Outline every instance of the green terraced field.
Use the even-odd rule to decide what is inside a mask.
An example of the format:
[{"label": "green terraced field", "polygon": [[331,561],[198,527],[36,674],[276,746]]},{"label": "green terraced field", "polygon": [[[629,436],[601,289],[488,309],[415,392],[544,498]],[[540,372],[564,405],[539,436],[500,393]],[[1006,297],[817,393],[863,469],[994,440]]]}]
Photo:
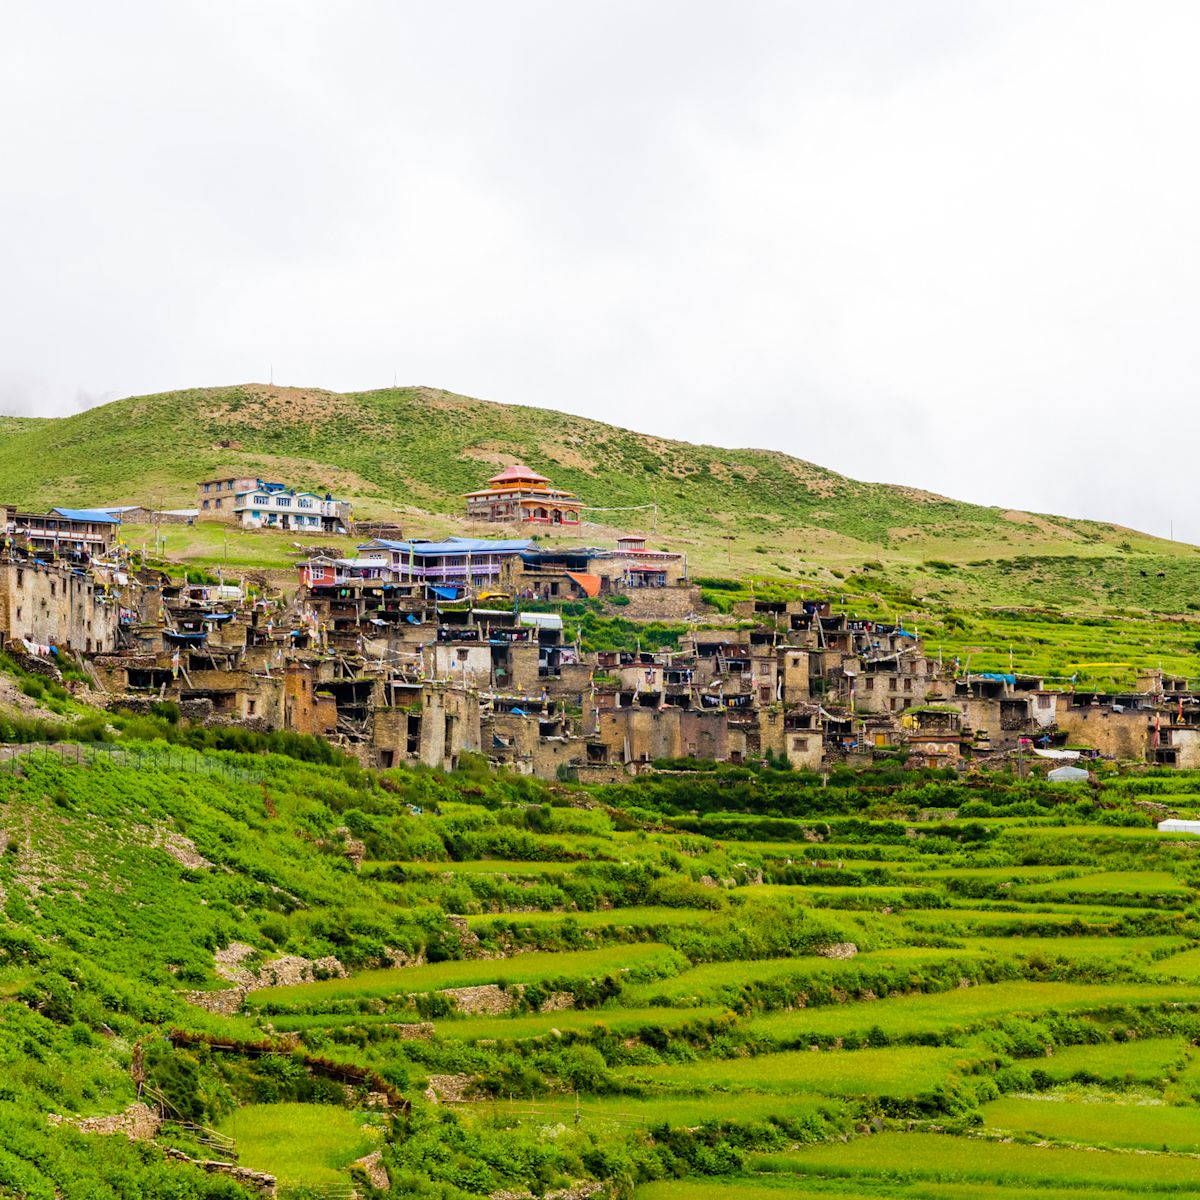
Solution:
[{"label": "green terraced field", "polygon": [[744,984],[763,982],[794,982],[802,988],[806,981],[829,981],[866,969],[919,971],[928,965],[982,957],[983,951],[917,947],[899,947],[893,949],[862,953],[849,960],[807,957],[732,963],[723,962],[702,964],[673,977],[631,987],[627,993],[630,1003],[718,1000],[735,997]]},{"label": "green terraced field", "polygon": [[884,1094],[905,1097],[926,1093],[943,1084],[951,1074],[969,1070],[978,1058],[960,1050],[919,1047],[891,1047],[875,1050],[811,1052],[797,1051],[743,1058],[649,1067],[632,1067],[622,1070],[622,1079],[656,1089],[692,1091],[715,1089],[754,1092],[812,1093],[837,1097]]},{"label": "green terraced field", "polygon": [[[1116,966],[1128,966],[1136,961],[1148,967],[1157,956],[1170,954],[1187,944],[1183,939],[1174,937],[1066,936],[1043,938],[1024,936],[1006,937],[977,937],[969,940],[965,945],[1002,956],[1061,958],[1077,961],[1108,962]],[[1154,963],[1155,969],[1160,968],[1162,964]]]},{"label": "green terraced field", "polygon": [[392,867],[408,874],[437,876],[442,874],[457,875],[481,874],[486,875],[502,874],[520,876],[540,876],[576,870],[581,864],[577,861],[539,861],[493,860],[489,859],[468,861],[408,862],[367,862],[363,864],[365,870],[386,870]]},{"label": "green terraced field", "polygon": [[[50,1124],[47,1114],[117,1115],[137,1096],[130,1066],[137,1046],[150,1098],[159,1093],[188,1121],[160,1137],[199,1157],[195,1128],[234,1132],[243,1162],[280,1172],[283,1195],[349,1195],[348,1155],[377,1144],[394,1194],[476,1200],[604,1181],[620,1197],[816,1196],[887,1200],[1086,1200],[1195,1195],[1200,1149],[1200,911],[1193,902],[1200,842],[1155,837],[1139,798],[1200,793],[1197,781],[1155,771],[1101,772],[1085,798],[1001,774],[907,774],[892,766],[826,781],[797,772],[745,772],[715,781],[671,773],[588,789],[512,776],[390,771],[385,783],[359,767],[265,753],[223,752],[231,773],[186,771],[160,749],[129,765],[113,754],[94,766],[36,757],[0,777],[0,1078],[0,1196],[177,1195],[180,1200],[232,1200],[231,1185],[161,1157],[161,1146],[85,1136]],[[235,945],[245,973],[310,959],[327,979],[240,992],[213,956]],[[154,848],[167,828],[190,840],[212,868],[189,867]],[[972,805],[1047,813],[986,824],[936,816]],[[757,854],[769,882],[726,889],[702,881],[741,873]],[[331,848],[345,826],[369,848],[361,870]],[[805,843],[803,828],[827,830],[828,842]],[[400,952],[420,965],[386,966]]]},{"label": "green terraced field", "polygon": [[1166,1149],[1189,1153],[1200,1153],[1200,1121],[1194,1108],[1169,1106],[1147,1095],[1134,1095],[1123,1098],[1123,1102],[1112,1102],[1066,1093],[1030,1098],[1009,1096],[984,1106],[982,1111],[986,1130],[1003,1134],[1020,1133],[1064,1143],[1138,1149]]},{"label": "green terraced field", "polygon": [[547,1036],[555,1031],[579,1033],[601,1027],[623,1034],[635,1033],[641,1030],[669,1029],[693,1022],[711,1021],[723,1017],[728,1011],[718,1006],[679,1009],[649,1008],[608,1008],[564,1011],[505,1017],[462,1018],[436,1022],[437,1037],[466,1040],[488,1039],[517,1040]]},{"label": "green terraced field", "polygon": [[1086,984],[1015,981],[927,994],[907,995],[828,1008],[819,1008],[773,1013],[754,1018],[750,1028],[764,1036],[784,1042],[809,1037],[833,1037],[879,1029],[892,1039],[970,1027],[1012,1015],[1037,1015],[1049,1012],[1083,1012],[1130,1005],[1186,1004],[1190,1007],[1200,1006],[1200,988],[1166,987],[1160,984]]},{"label": "green terraced field", "polygon": [[563,912],[549,911],[475,914],[468,917],[470,929],[482,934],[497,926],[540,929],[549,926],[561,926],[573,923],[584,929],[623,928],[648,928],[700,924],[713,918],[713,910],[646,906],[595,911]]},{"label": "green terraced field", "polygon": [[784,1156],[765,1156],[754,1160],[755,1167],[787,1176],[821,1172],[832,1178],[866,1180],[902,1178],[957,1183],[992,1183],[1005,1188],[1012,1183],[1090,1186],[1119,1186],[1158,1190],[1166,1194],[1195,1194],[1198,1164],[1192,1158],[1170,1154],[1134,1155],[1052,1147],[999,1144],[978,1139],[919,1133],[885,1133],[879,1136],[858,1138],[848,1143],[809,1147]]},{"label": "green terraced field", "polygon": [[773,1091],[766,1094],[739,1092],[735,1096],[722,1092],[702,1096],[672,1093],[661,1093],[646,1097],[628,1095],[586,1098],[579,1100],[548,1097],[535,1100],[477,1104],[480,1119],[498,1116],[539,1126],[554,1122],[573,1123],[576,1111],[580,1113],[582,1126],[589,1131],[611,1125],[644,1129],[663,1124],[686,1127],[735,1119],[741,1121],[765,1121],[773,1118],[796,1122],[810,1119],[818,1114],[836,1109],[836,1101],[830,1097],[796,1099]]},{"label": "green terraced field", "polygon": [[1166,978],[1200,982],[1200,946],[1157,961],[1154,966],[1154,973]]},{"label": "green terraced field", "polygon": [[744,1200],[781,1200],[789,1196],[812,1196],[827,1200],[1146,1200],[1147,1191],[1133,1192],[1104,1186],[1102,1190],[1054,1187],[1043,1184],[1029,1186],[1017,1180],[996,1181],[988,1184],[923,1182],[905,1183],[890,1179],[874,1179],[858,1187],[842,1178],[834,1182],[820,1176],[788,1174],[714,1179],[664,1180],[643,1185],[635,1191],[635,1200]]},{"label": "green terraced field", "polygon": [[1188,1061],[1189,1045],[1180,1038],[1139,1038],[1118,1042],[1069,1046],[1058,1049],[1052,1056],[1035,1061],[1036,1068],[1061,1083],[1081,1075],[1101,1080],[1151,1082],[1162,1081],[1169,1073],[1182,1067]]},{"label": "green terraced field", "polygon": [[640,944],[573,952],[532,953],[505,960],[470,960],[365,972],[348,978],[261,989],[251,995],[249,1003],[263,1009],[278,1005],[298,1009],[349,999],[404,996],[410,994],[497,983],[522,984],[545,980],[586,978],[618,972],[669,973],[680,965],[680,958],[667,947],[654,944]]},{"label": "green terraced field", "polygon": [[273,1174],[284,1184],[322,1187],[346,1186],[351,1182],[347,1169],[352,1161],[376,1148],[382,1142],[377,1131],[364,1129],[351,1113],[327,1105],[305,1104],[264,1104],[242,1107],[222,1123],[220,1132],[234,1139],[240,1165]]},{"label": "green terraced field", "polygon": [[1190,889],[1173,876],[1163,871],[1113,871],[1095,873],[1082,878],[1064,879],[1014,889],[1014,897],[1021,898],[1036,895],[1083,895],[1091,897],[1104,895],[1142,898],[1159,896],[1185,898],[1192,894]]}]

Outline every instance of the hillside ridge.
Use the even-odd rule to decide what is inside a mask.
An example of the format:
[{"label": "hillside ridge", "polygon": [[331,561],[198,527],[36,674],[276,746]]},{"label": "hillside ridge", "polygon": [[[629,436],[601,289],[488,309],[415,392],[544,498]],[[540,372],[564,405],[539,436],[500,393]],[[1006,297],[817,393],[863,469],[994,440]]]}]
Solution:
[{"label": "hillside ridge", "polygon": [[36,508],[58,504],[135,504],[181,508],[193,503],[195,480],[219,471],[237,470],[331,491],[354,502],[357,516],[462,521],[461,494],[480,484],[491,469],[522,460],[584,497],[586,521],[601,528],[653,521],[661,535],[717,545],[728,557],[757,545],[774,559],[951,556],[992,540],[1011,553],[1097,553],[1135,548],[1170,554],[1172,544],[1112,524],[961,502],[917,487],[861,481],[773,449],[719,447],[654,436],[555,410],[476,399],[424,385],[342,393],[316,388],[240,384],[130,397],[62,418],[0,418],[0,473],[8,502]]}]

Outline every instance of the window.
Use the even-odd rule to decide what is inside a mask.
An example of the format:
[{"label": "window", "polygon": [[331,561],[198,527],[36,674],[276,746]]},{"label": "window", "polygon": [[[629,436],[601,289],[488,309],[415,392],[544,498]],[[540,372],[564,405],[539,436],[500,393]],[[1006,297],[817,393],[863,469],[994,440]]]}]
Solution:
[{"label": "window", "polygon": [[[209,509],[210,505],[210,501],[206,498],[203,502],[202,507],[205,509]],[[206,489],[207,491],[207,486]]]},{"label": "window", "polygon": [[219,498],[215,500],[215,508],[221,508],[223,504],[223,500]]},{"label": "window", "polygon": [[794,736],[792,739],[792,749],[796,752],[803,752],[807,750],[808,746],[808,741],[807,737]]},{"label": "window", "polygon": [[277,496],[274,502],[277,507],[288,507],[290,502],[288,497],[284,496]]},{"label": "window", "polygon": [[1039,709],[1047,709],[1051,707],[1052,698],[1047,695],[1039,695],[1037,698],[1037,705]]},{"label": "window", "polygon": [[312,501],[308,499],[300,499],[298,502],[298,506],[303,509],[312,509]]},{"label": "window", "polygon": [[889,691],[893,692],[897,690],[897,679],[893,677],[889,679]]},{"label": "window", "polygon": [[253,497],[253,503],[261,505],[270,505],[270,496],[263,494],[258,494]]}]

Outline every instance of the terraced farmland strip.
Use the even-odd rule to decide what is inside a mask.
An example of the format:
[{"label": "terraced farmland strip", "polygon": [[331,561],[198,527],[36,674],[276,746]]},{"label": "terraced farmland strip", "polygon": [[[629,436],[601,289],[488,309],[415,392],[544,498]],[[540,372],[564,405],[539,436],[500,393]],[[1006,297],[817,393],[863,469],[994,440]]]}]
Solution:
[{"label": "terraced farmland strip", "polygon": [[583,928],[591,929],[609,927],[663,927],[699,924],[712,919],[719,910],[694,908],[673,908],[662,906],[650,906],[574,912],[546,911],[474,914],[468,917],[468,926],[480,934],[495,926],[542,927],[573,923]]},{"label": "terraced farmland strip", "polygon": [[1099,897],[1104,896],[1138,899],[1164,897],[1183,900],[1192,895],[1191,889],[1180,883],[1174,876],[1163,871],[1102,871],[1081,878],[1063,879],[1054,881],[1024,884],[1013,888],[1013,897],[1018,899],[1045,896],[1060,897],[1067,902],[1073,896]]},{"label": "terraced farmland strip", "polygon": [[749,1022],[750,1031],[785,1043],[810,1037],[834,1037],[879,1030],[888,1037],[899,1038],[938,1033],[970,1027],[1010,1015],[1097,1011],[1126,1006],[1155,1006],[1174,1003],[1200,1007],[1200,988],[1154,984],[1078,984],[1066,982],[1014,981],[939,992],[906,995],[827,1008],[804,1009],[760,1015]]},{"label": "terraced farmland strip", "polygon": [[1065,1081],[1082,1074],[1096,1079],[1121,1081],[1128,1078],[1146,1082],[1162,1080],[1170,1070],[1182,1065],[1188,1057],[1189,1044],[1179,1038],[1139,1038],[1130,1041],[1077,1045],[1058,1049],[1051,1056],[1034,1060],[1027,1064],[1059,1081]]},{"label": "terraced farmland strip", "polygon": [[732,999],[740,993],[744,984],[794,981],[797,987],[804,987],[805,981],[828,982],[845,975],[872,968],[881,970],[909,968],[916,970],[933,965],[984,958],[983,951],[916,947],[899,948],[863,953],[849,959],[834,959],[812,956],[731,963],[721,962],[702,964],[675,976],[632,987],[625,992],[626,1002],[632,1004],[697,1000]]},{"label": "terraced farmland strip", "polygon": [[791,1177],[821,1173],[830,1178],[882,1179],[889,1180],[993,1183],[1001,1187],[1045,1181],[1048,1185],[1116,1186],[1131,1190],[1195,1196],[1200,1163],[1191,1157],[1169,1154],[1137,1154],[998,1143],[980,1139],[921,1133],[885,1133],[850,1141],[802,1148],[785,1155],[757,1156],[751,1161],[754,1168]]},{"label": "terraced farmland strip", "polygon": [[832,1183],[822,1176],[803,1176],[790,1174],[781,1176],[731,1177],[716,1179],[692,1178],[684,1180],[663,1180],[641,1185],[635,1190],[634,1200],[777,1200],[792,1196],[811,1196],[826,1200],[1146,1200],[1147,1192],[1104,1187],[1101,1191],[1052,1187],[1040,1183],[1036,1187],[1014,1181],[979,1184],[962,1183],[946,1184],[930,1181],[915,1184],[885,1179],[872,1179],[859,1188],[843,1178]]},{"label": "terraced farmland strip", "polygon": [[1170,1106],[1161,1102],[1149,1103],[1143,1098],[1131,1097],[1125,1103],[1107,1103],[1057,1094],[1035,1098],[1008,1096],[983,1107],[985,1128],[998,1133],[1015,1133],[1079,1144],[1141,1149],[1168,1149],[1189,1153],[1200,1153],[1200,1108]]},{"label": "terraced farmland strip", "polygon": [[1200,946],[1160,960],[1154,964],[1153,973],[1166,978],[1200,982]]},{"label": "terraced farmland strip", "polygon": [[[685,1128],[710,1122],[759,1121],[775,1117],[790,1121],[806,1120],[837,1106],[829,1098],[795,1097],[775,1093],[763,1094],[740,1092],[735,1095],[720,1093],[699,1096],[660,1094],[652,1097],[622,1096],[579,1098],[578,1107],[584,1129],[606,1124],[628,1127],[648,1128],[661,1124]],[[576,1100],[543,1097],[539,1099],[476,1103],[481,1115],[495,1115],[542,1125],[556,1122],[573,1123],[576,1108]]]},{"label": "terraced farmland strip", "polygon": [[727,1013],[726,1009],[714,1005],[696,1008],[670,1009],[661,1007],[572,1010],[505,1017],[460,1018],[435,1022],[437,1037],[462,1040],[488,1039],[515,1040],[545,1036],[556,1030],[563,1032],[585,1031],[601,1026],[626,1035],[644,1028],[659,1030],[672,1029],[689,1023],[713,1020]]},{"label": "terraced farmland strip", "polygon": [[280,1003],[296,1011],[346,999],[380,998],[502,982],[513,984],[532,983],[555,978],[586,978],[624,972],[668,974],[686,964],[680,955],[664,945],[653,943],[636,943],[583,951],[533,952],[505,959],[450,961],[405,968],[368,971],[349,977],[260,990],[249,995],[247,1002],[251,1007],[267,1009]]},{"label": "terraced farmland strip", "polygon": [[720,1089],[754,1092],[814,1093],[833,1096],[882,1095],[909,1097],[924,1094],[942,1085],[954,1071],[967,1070],[981,1056],[957,1049],[917,1047],[889,1047],[854,1051],[800,1051],[681,1064],[621,1068],[620,1076],[630,1082],[661,1089],[704,1091]]}]

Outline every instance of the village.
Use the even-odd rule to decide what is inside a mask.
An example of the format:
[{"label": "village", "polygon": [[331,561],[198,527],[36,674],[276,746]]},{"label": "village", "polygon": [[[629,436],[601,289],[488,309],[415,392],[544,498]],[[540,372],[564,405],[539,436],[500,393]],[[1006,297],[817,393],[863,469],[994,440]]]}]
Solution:
[{"label": "village", "polygon": [[[28,668],[51,674],[63,653],[79,661],[91,680],[91,702],[137,710],[170,700],[190,719],[320,736],[372,767],[411,765],[455,769],[466,754],[539,778],[607,782],[655,769],[764,761],[817,771],[887,755],[917,766],[958,767],[1010,759],[1021,773],[1040,758],[1060,779],[1086,776],[1076,760],[1100,757],[1189,768],[1200,766],[1200,699],[1182,678],[1149,671],[1127,695],[1050,689],[1042,678],[1011,672],[971,673],[928,654],[918,631],[838,612],[826,599],[743,600],[727,616],[706,607],[683,554],[655,548],[646,534],[627,532],[608,546],[539,545],[538,532],[582,530],[584,503],[528,467],[513,463],[464,498],[467,518],[517,528],[522,537],[406,538],[398,525],[354,523],[350,505],[329,495],[232,473],[198,483],[195,508],[151,513],[162,522],[222,521],[245,528],[359,536],[353,558],[320,551],[301,557],[290,583],[228,578],[196,584],[143,561],[120,537],[122,523],[149,510],[56,508],[43,515],[0,505],[0,640]],[[567,636],[560,606],[587,601],[612,602],[626,620],[683,622],[689,632],[676,650],[591,651]]]}]

